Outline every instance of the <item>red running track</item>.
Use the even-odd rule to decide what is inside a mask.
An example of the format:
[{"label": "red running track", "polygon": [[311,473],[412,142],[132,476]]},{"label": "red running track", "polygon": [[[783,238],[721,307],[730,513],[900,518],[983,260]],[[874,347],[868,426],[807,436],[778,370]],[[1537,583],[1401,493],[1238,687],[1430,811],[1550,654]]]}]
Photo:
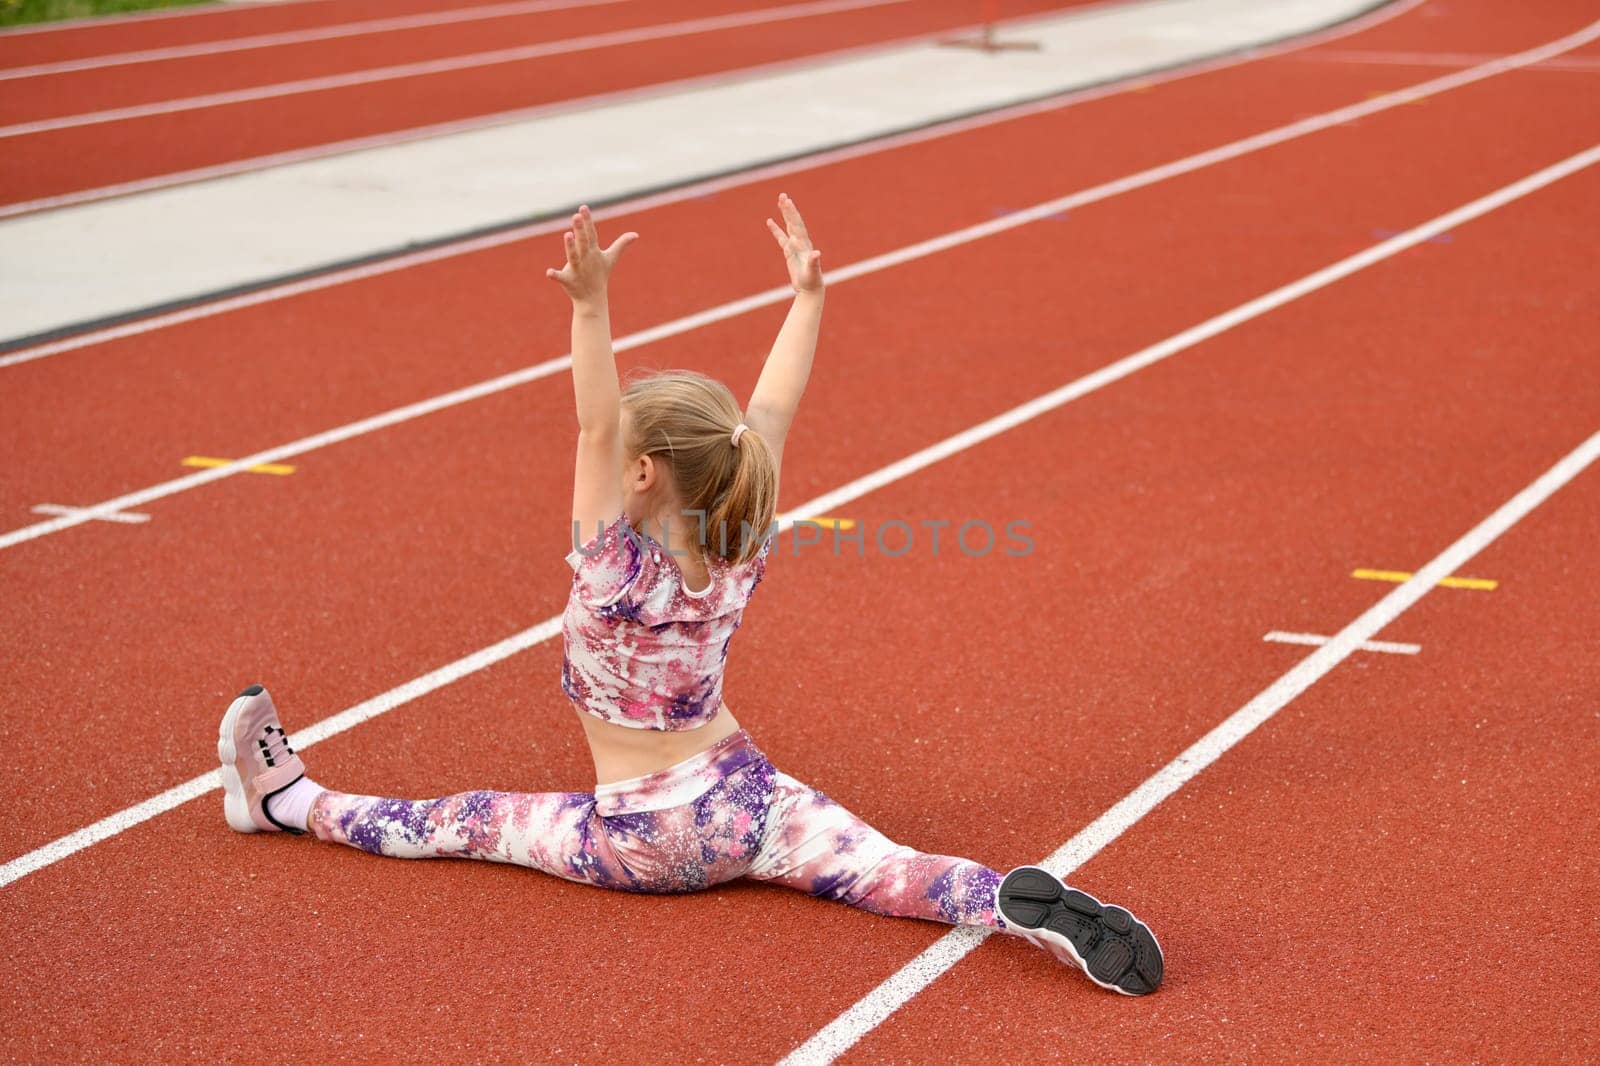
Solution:
[{"label": "red running track", "polygon": [[[1322,374],[1307,380],[1300,365],[1285,367],[1260,392],[1229,393],[1190,417],[1187,432],[1172,412],[1194,409],[1195,390],[1230,372],[1258,374],[1286,340],[1304,339],[1299,323],[1232,362],[1206,359],[1155,394],[1129,387],[1126,405],[1085,417],[1068,415],[1015,444],[1016,455],[973,455],[953,480],[942,472],[913,493],[891,493],[856,513],[866,522],[909,511],[922,515],[957,500],[972,513],[992,514],[1012,501],[992,487],[996,465],[1030,462],[1046,449],[1068,449],[1084,458],[1085,474],[1060,480],[1067,505],[1043,509],[1040,519],[1061,526],[1061,536],[1040,546],[1059,560],[1045,583],[1072,601],[1072,618],[1038,608],[1018,614],[1015,604],[1037,602],[1039,572],[1010,574],[969,561],[955,561],[939,574],[933,560],[922,559],[928,577],[911,581],[882,565],[844,574],[826,562],[812,567],[775,587],[789,591],[765,611],[738,687],[795,694],[762,707],[776,753],[911,839],[975,851],[1040,853],[1058,840],[1062,825],[1079,825],[1223,707],[1235,705],[1285,667],[1287,650],[1255,644],[1264,628],[1284,625],[1284,604],[1305,601],[1317,606],[1294,621],[1336,623],[1377,593],[1343,578],[1352,560],[1431,550],[1475,516],[1465,513],[1548,457],[1537,452],[1559,442],[1558,432],[1537,433],[1517,463],[1483,433],[1480,418],[1497,409],[1502,387],[1526,369],[1504,359],[1498,375],[1476,376],[1446,396],[1453,415],[1416,430],[1411,440],[1439,459],[1379,493],[1369,491],[1389,463],[1387,446],[1330,464],[1329,442],[1357,433],[1375,414],[1358,408],[1346,424],[1324,414],[1327,396],[1350,376],[1386,377],[1393,366],[1383,358],[1356,365],[1321,359]],[[663,1050],[695,1050],[720,1060],[768,1057],[824,1019],[834,1002],[865,990],[888,958],[905,957],[922,939],[916,931],[769,891],[733,888],[693,901],[671,901],[629,923],[635,903],[548,882],[473,880],[473,867],[392,868],[357,855],[289,852],[298,841],[239,842],[238,860],[250,864],[218,880],[215,811],[196,803],[173,816],[183,828],[163,827],[158,849],[142,829],[107,845],[99,859],[160,895],[164,884],[205,885],[216,905],[164,905],[136,916],[116,907],[96,915],[157,944],[181,925],[226,931],[229,903],[294,908],[316,926],[300,940],[319,965],[307,984],[353,998],[368,1018],[386,987],[383,975],[416,973],[451,942],[508,975],[460,989],[430,989],[434,1002],[476,1004],[454,1024],[421,1035],[418,1053],[461,1051],[475,1039],[509,1039],[551,1017],[635,1019],[602,1037],[551,1039],[551,1056],[623,1052],[637,1041],[664,1041]],[[528,779],[525,731],[509,721],[477,743],[415,754],[489,706],[515,708],[548,679],[555,653],[545,650],[471,682],[445,702],[430,701],[314,751],[313,765],[368,787],[426,791],[494,780],[514,784]],[[1189,959],[1199,985],[1215,974],[1215,928],[1195,914],[1188,881],[1167,879],[1136,851],[1085,882],[1134,901],[1161,925],[1174,959]],[[766,987],[816,987],[818,974],[796,965],[762,973],[758,959],[727,973],[731,945],[753,941],[782,957],[837,958],[831,994],[806,1011],[784,1006],[788,1023],[746,1001]],[[669,981],[670,966],[709,997],[729,998],[764,1042],[725,1044],[705,1038],[706,1011],[654,1003],[646,983]],[[1262,477],[1292,482],[1307,462],[1317,462],[1357,503],[1325,498],[1288,528],[1272,528],[1279,498],[1259,491]],[[607,951],[612,963],[638,970],[640,986],[622,991],[593,979],[592,943],[569,943],[536,930],[592,923],[596,929],[624,921],[629,942]],[[822,636],[827,628],[802,629],[815,639],[794,641],[820,594],[833,604],[872,603],[875,627],[839,620],[845,637],[873,633],[864,648]],[[1060,996],[1096,994],[1073,983],[1060,983],[1014,945],[996,945],[978,958],[1006,958],[1001,977]],[[201,985],[189,987],[157,965],[143,974],[204,1019],[225,1017],[241,1000]],[[1032,737],[1096,737],[1096,766],[1043,743],[1007,758],[987,730]],[[540,779],[582,780],[581,753],[541,739],[532,754]],[[854,710],[888,719],[873,752],[853,738],[848,714],[826,712],[828,692],[851,691]],[[310,1013],[301,1037],[310,1047],[336,1033],[334,1049],[356,1033],[335,1001]],[[415,919],[416,931],[397,943],[378,918],[349,914],[338,902],[354,895]],[[1232,469],[1260,432],[1270,435],[1282,456],[1218,486],[1207,470]],[[928,634],[913,621],[930,594],[935,605],[960,610],[973,628]],[[1218,892],[1267,881],[1237,867],[1255,853],[1226,839],[1215,844],[1235,875]],[[515,914],[540,946],[535,954],[480,930]],[[226,963],[227,946],[202,940],[179,956],[203,971]],[[1466,458],[1504,466],[1474,495],[1459,492]],[[1295,940],[1297,959],[1337,963],[1344,941],[1328,934],[1318,958],[1316,938]],[[211,1037],[154,1020],[174,1048],[205,1049]],[[1052,797],[1037,809],[997,816],[1018,793]],[[367,965],[346,961],[340,944],[376,944],[377,958]],[[1270,403],[1277,414],[1240,428],[1237,407]],[[1034,1011],[999,1036],[1026,1048]],[[1126,439],[1160,441],[1142,456],[1105,430],[1124,425]],[[686,937],[704,941],[703,955],[667,962]],[[1003,662],[1005,679],[1034,678],[998,691],[986,662]],[[1266,568],[1266,579],[1229,581],[1242,566]],[[1179,1003],[1164,1015],[1181,1031],[1192,1018]],[[1559,956],[1535,976],[1547,985],[1562,975]],[[1085,515],[1078,499],[1112,500],[1101,513]],[[1251,937],[1243,937],[1240,966],[1263,950]],[[1352,309],[1336,305],[1319,325],[1338,325]],[[518,966],[538,972],[539,991],[529,994]],[[1394,401],[1403,418],[1406,399],[1439,398],[1432,388]],[[28,891],[58,873],[50,869],[15,887]],[[1204,548],[1173,550],[1198,528]],[[964,818],[948,810],[956,796],[976,809]],[[1411,984],[1406,972],[1391,973],[1393,995]],[[1317,538],[1317,525],[1337,522],[1338,537]],[[528,917],[528,907],[551,907],[549,920]],[[65,974],[54,969],[46,977],[59,995]],[[192,854],[172,871],[172,846]],[[395,1007],[388,1027],[399,1027],[408,1007]],[[1537,390],[1512,397],[1549,403]],[[1149,1015],[1127,1016],[1128,1026],[1143,1027]],[[483,1001],[484,985],[509,990]],[[1066,1005],[1103,1008],[1102,997]],[[1185,483],[1209,489],[1199,494],[1170,487]],[[873,766],[879,762],[899,769],[887,778]],[[399,1051],[397,1044],[377,1043],[372,1052]],[[509,987],[527,1000],[513,1010]],[[67,946],[65,959],[91,964]],[[1433,640],[1409,629],[1396,637]],[[1183,995],[1177,972],[1168,993]],[[265,992],[265,978],[242,995]],[[92,1027],[90,1040],[115,1035]],[[1460,986],[1439,992],[1445,1004]],[[1396,501],[1409,505],[1396,523]],[[1270,1018],[1277,1002],[1258,1010]]]},{"label": "red running track", "polygon": [[[1119,291],[1138,293],[1163,305],[1158,315],[1143,307],[1121,322],[1107,315],[1101,323],[1082,324],[1074,304],[1057,304],[1061,335],[1077,335],[1085,347],[1077,357],[1083,370],[1170,333],[1372,242],[1374,219],[1393,221],[1395,227],[1427,216],[1448,192],[1452,204],[1482,193],[1485,181],[1508,182],[1525,171],[1523,146],[1510,145],[1495,163],[1470,133],[1463,157],[1442,157],[1430,164],[1427,178],[1390,190],[1395,170],[1391,161],[1357,176],[1346,163],[1347,198],[1344,215],[1332,207],[1326,186],[1306,186],[1294,200],[1269,192],[1258,198],[1240,197],[1228,167],[1195,175],[1176,183],[1162,199],[1167,214],[1179,216],[1189,213],[1194,195],[1182,191],[1190,181],[1219,191],[1203,193],[1201,202],[1233,205],[1231,210],[1208,214],[1204,229],[1181,247],[1165,227],[1135,227],[1133,221],[1152,212],[1145,199],[1158,190],[1098,206],[1084,217],[1089,221],[1104,219],[1105,229],[1093,235],[1074,228],[1072,239],[1083,255],[1081,268],[1094,276],[1073,280],[1074,291],[1095,292],[1095,304],[1116,305]],[[83,373],[102,374],[99,363],[73,369],[94,353],[82,353],[13,369],[15,378],[53,381],[57,402],[49,406],[50,389],[19,394],[38,415],[19,424],[18,449],[31,440],[31,448],[16,451],[18,478],[35,469],[54,469],[54,476],[33,485],[35,496],[12,497],[15,514],[39,502],[85,503],[181,472],[175,461],[188,454],[242,454],[302,432],[321,429],[380,408],[369,395],[358,409],[341,410],[315,406],[330,390],[299,365],[269,365],[268,379],[278,380],[276,397],[266,388],[254,396],[248,390],[233,397],[222,391],[222,382],[201,378],[175,350],[165,371],[167,379],[193,379],[192,406],[205,406],[220,423],[203,435],[171,434],[167,411],[135,401],[124,406],[142,418],[122,427],[102,421],[115,398],[84,404]],[[829,433],[806,449],[818,467],[803,462],[791,469],[786,499],[803,499],[844,479],[879,466],[936,437],[954,431],[1037,392],[1035,379],[972,379],[992,346],[993,323],[955,311],[930,334],[946,338],[955,351],[949,362],[925,368],[926,381],[942,399],[925,402],[922,421],[899,430],[873,425],[874,392],[847,376],[817,386],[839,421],[873,428],[854,434]],[[511,469],[535,465],[534,443],[520,432],[529,402],[534,404],[540,424],[564,425],[568,400],[564,386],[554,383],[529,390],[533,395],[508,397],[508,422],[495,454],[466,454],[445,435],[430,453],[439,481],[413,481],[414,493],[409,497],[392,493],[393,471],[382,434],[375,442],[378,464],[366,470],[347,467],[335,453],[313,454],[300,462],[303,477],[316,480],[325,492],[338,486],[339,505],[353,514],[389,512],[396,523],[431,511],[427,502],[435,492],[452,499],[463,490],[450,488],[464,463]],[[126,546],[130,530],[120,527],[79,527],[15,550],[39,559],[32,572],[21,575],[18,603],[25,588],[38,598],[38,609],[27,613],[33,620],[19,622],[18,642],[24,646],[60,639],[62,625],[81,628],[84,641],[104,640],[104,621],[88,615],[76,621],[63,619],[49,607],[64,572],[82,573],[82,548],[69,543],[84,536],[97,546],[103,536]],[[898,327],[906,315],[889,296],[851,295],[860,286],[884,286],[884,293],[909,292],[911,314],[929,314],[915,295],[959,284],[942,260],[931,260],[838,289],[834,304],[846,303],[847,311],[832,318],[853,331],[870,315],[883,322],[876,336],[840,338],[844,347],[892,353]],[[741,353],[761,351],[771,324],[751,318],[729,322],[703,334],[679,339],[667,352],[658,347],[644,351],[643,360],[659,364],[712,362],[713,369],[736,381],[753,375],[755,364]],[[389,571],[396,585],[368,598],[377,615],[360,629],[373,634],[394,626],[429,645],[414,649],[404,660],[433,663],[456,657],[460,631],[452,625],[411,628],[405,620],[415,611],[427,610],[433,594],[406,579],[403,564]],[[1553,140],[1544,149],[1553,160],[1583,145],[1556,102],[1567,92],[1564,81],[1548,80],[1549,92],[1503,119],[1532,131],[1542,122]],[[183,633],[194,605],[180,602],[138,609],[139,602],[161,605],[166,566],[149,569],[150,589],[122,583],[116,594],[130,596],[125,624],[148,626],[148,609],[176,612],[165,631]],[[1272,259],[1239,257],[1223,265],[1212,262],[1206,248],[1253,233],[1269,245],[1285,219],[1292,220],[1297,238],[1290,248],[1275,252]],[[20,667],[29,692],[27,705],[43,713],[71,696],[56,689],[62,680],[52,659]],[[563,498],[567,476],[563,463],[548,465],[543,479],[524,487],[536,491],[534,499],[501,491],[500,497],[523,514],[548,508]],[[487,638],[466,646],[475,647],[507,632],[503,619],[517,618],[526,601],[515,593],[498,614],[463,601],[460,625]],[[331,569],[312,583],[317,597],[341,596],[338,577],[344,566],[359,566],[360,553],[374,550],[370,544],[354,542],[342,546],[327,545],[316,556]],[[1266,162],[1299,156],[1298,170],[1313,171],[1325,165],[1344,131],[1329,131],[1272,151]],[[1415,141],[1421,130],[1450,112],[1405,108],[1381,117],[1393,131],[1383,150],[1388,155]],[[208,496],[217,489],[206,488],[154,508],[163,516],[154,524],[137,531],[140,540],[164,540],[168,535],[164,513],[167,506],[192,506],[213,514],[209,520],[238,528],[241,516],[218,515]],[[113,444],[120,451],[138,439],[149,443],[131,480],[104,486],[98,482]],[[1492,82],[1437,99],[1429,107],[1452,108],[1460,115],[1484,113],[1496,91]],[[707,222],[717,211],[760,218],[761,203],[772,191],[747,193],[755,201],[746,206],[687,204],[675,207]],[[509,515],[503,520],[478,519],[507,537],[497,552],[518,553],[523,534],[520,524]],[[287,634],[293,631],[306,603],[296,587],[286,587],[276,598],[288,612],[281,626]],[[321,702],[351,703],[386,686],[373,680],[327,693]],[[847,215],[835,224],[850,260],[882,247],[849,249],[849,236],[872,234],[865,221],[857,227]],[[58,828],[40,823],[30,830],[46,839],[93,818],[92,812],[66,808],[60,812],[67,823]],[[1157,275],[1164,277],[1176,263],[1198,272],[1195,280],[1176,291],[1150,284]],[[230,619],[205,617],[191,638],[206,645],[229,631]],[[248,584],[259,581],[276,583],[288,578],[274,561],[261,560],[266,572],[247,577],[234,572],[233,579]],[[212,668],[208,656],[193,659],[194,677],[169,679],[184,686],[203,685]],[[469,567],[459,578],[491,587],[498,579],[476,569],[469,559],[457,558],[450,567]],[[147,670],[151,676],[175,669],[165,648],[150,648]],[[220,362],[212,345],[167,339],[164,347],[197,349],[213,367]],[[648,277],[667,268],[643,256],[647,245],[642,242],[633,277]],[[341,597],[330,602],[323,612],[330,624],[342,626],[349,615]],[[229,351],[237,362],[269,361],[270,349],[252,352],[236,343]],[[311,626],[292,639],[306,641],[306,655],[331,635]],[[1024,231],[999,240],[1007,246],[1032,247],[1039,243],[1034,231]],[[48,776],[49,747],[38,752],[45,764],[18,763],[29,775]],[[285,425],[288,411],[310,409],[309,425]],[[620,318],[632,297],[619,292],[619,330],[645,324]],[[540,546],[545,555],[559,547],[561,531],[555,527],[542,531],[551,543]],[[148,793],[157,782],[139,777],[133,784],[134,797]],[[270,317],[278,326],[301,320],[305,312],[285,316],[280,310]],[[654,235],[663,229],[653,219],[627,221]],[[851,183],[863,189],[882,184],[857,171]],[[385,293],[377,306],[404,304],[404,294]],[[134,632],[111,642],[131,649],[140,644]],[[559,608],[559,586],[548,590],[553,598],[540,618]],[[421,597],[415,607],[396,609],[396,597]],[[514,261],[494,261],[491,269],[504,272],[519,269]],[[648,245],[668,255],[676,242],[656,240]],[[407,432],[439,433],[425,421],[409,426]],[[543,321],[559,326],[559,309],[552,303]],[[260,618],[232,618],[231,625],[255,628]],[[177,751],[187,750],[195,738],[172,738]],[[321,520],[320,502],[312,502],[309,519]],[[458,320],[463,330],[480,316],[469,313]],[[1104,263],[1125,263],[1118,273],[1106,274]],[[189,532],[174,531],[181,545],[191,543]],[[1030,331],[1039,327],[1031,316],[1019,319]],[[831,401],[829,389],[842,388],[847,395]],[[209,543],[221,543],[221,531],[203,537]],[[215,598],[226,604],[230,594],[219,588]],[[532,335],[537,326],[530,322],[521,336]],[[1470,158],[1471,165],[1454,165],[1455,158]],[[414,391],[397,399],[412,399],[426,392]],[[871,159],[852,161],[852,168],[871,163]],[[386,350],[380,338],[370,351]],[[253,530],[254,523],[244,516],[244,529]],[[472,513],[464,500],[458,514]],[[114,556],[118,549],[108,542],[105,549]],[[814,184],[819,194],[829,186]],[[241,421],[238,411],[252,412]],[[395,274],[381,283],[405,277]],[[240,322],[232,327],[242,337]],[[861,373],[860,365],[845,370]]]},{"label": "red running track", "polygon": [[[1591,431],[1600,412],[1584,384],[1597,298],[1574,264],[1593,225],[1595,178],[1583,174],[858,503],[849,513],[868,524],[901,515],[1034,516],[1035,560],[785,558],[750,619],[730,685],[743,712],[776,760],[911,842],[1004,863],[1045,853],[1285,669],[1299,652],[1258,642],[1269,628],[1334,630],[1387,590],[1346,579],[1352,566],[1418,566]],[[473,864],[399,864],[285,840],[237,840],[220,829],[213,795],[12,885],[5,923],[13,1002],[56,1047],[213,1053],[259,1033],[290,1054],[459,1057],[501,1043],[555,1059],[656,1051],[730,1062],[777,1058],[939,933],[766,889],[736,886],[691,899],[637,900]],[[102,797],[150,770],[169,783],[188,775],[241,661],[256,663],[298,725],[450,657],[429,640],[475,647],[556,609],[560,587],[556,531],[524,528],[559,501],[567,457],[541,456],[535,426],[561,422],[567,395],[560,378],[332,450],[289,480],[239,478],[163,503],[147,528],[81,528],[4,553],[35,614],[54,609],[56,627],[5,643],[70,657],[78,672],[32,718],[75,704],[92,709],[47,731],[57,752],[8,784],[45,820],[89,770]],[[1566,988],[1559,943],[1516,975],[1433,966],[1433,988],[1397,963],[1352,976],[1346,927],[1320,918],[1371,880],[1347,855],[1372,843],[1347,778],[1389,789],[1390,837],[1437,836],[1432,853],[1391,839],[1389,858],[1440,856],[1506,874],[1502,838],[1547,850],[1586,839],[1569,822],[1539,836],[1549,801],[1501,811],[1495,835],[1417,817],[1435,799],[1408,774],[1454,711],[1459,675],[1431,674],[1446,707],[1395,708],[1367,670],[1403,684],[1465,634],[1466,662],[1506,664],[1503,692],[1526,701],[1541,689],[1493,640],[1524,640],[1547,594],[1592,587],[1593,569],[1538,582],[1550,550],[1535,538],[1526,592],[1505,568],[1496,594],[1435,593],[1384,636],[1424,642],[1424,657],[1352,661],[1084,870],[1085,886],[1127,901],[1158,925],[1173,961],[1172,985],[1152,1001],[1110,1001],[1013,942],[987,945],[874,1037],[880,1057],[960,1056],[970,1032],[1026,1055],[1125,1030],[1130,1059],[1306,1046],[1308,1009],[1333,1031],[1437,1053],[1441,1013],[1463,1032],[1462,990],[1522,1009],[1479,1038],[1541,1048],[1555,1009],[1527,991]],[[1366,244],[1374,213],[1402,229],[1570,153],[1593,110],[1559,74],[1512,75],[1083,210],[1058,226],[1077,254],[1065,262],[1043,224],[835,289],[825,354],[784,495],[794,502]],[[317,775],[354,787],[423,793],[470,786],[567,787],[583,780],[587,763],[553,686],[557,654],[548,644],[312,750]],[[1420,939],[1441,952],[1479,944],[1478,909],[1415,889],[1414,864],[1383,871],[1399,902],[1361,905],[1395,930],[1391,961]],[[747,386],[751,349],[771,328],[752,316],[639,353],[653,363],[691,360]],[[1535,897],[1592,914],[1592,879],[1579,862]],[[262,913],[292,921],[284,958],[264,965],[246,947]],[[1533,765],[1581,748],[1583,717],[1549,717]],[[1592,474],[1548,506],[1566,508],[1570,544],[1596,515]],[[1218,906],[1266,883],[1283,890],[1247,931]],[[851,219],[819,174],[791,190],[824,218]],[[1283,826],[1323,828],[1332,843],[1287,866]],[[262,1010],[293,971],[303,991],[291,1030]],[[1557,1030],[1581,1040],[1595,1004],[1578,989]],[[927,298],[1000,278],[1007,298],[976,303]],[[916,417],[885,419],[880,397],[900,394],[918,374]],[[1253,1029],[1236,1035],[1207,1006],[1251,1004]],[[143,742],[139,764],[98,754],[130,735]],[[1582,640],[1577,619],[1551,629],[1551,648]],[[1397,743],[1382,763],[1349,730]],[[110,931],[133,948],[109,960],[98,946]],[[472,959],[471,977],[440,972],[440,959]],[[559,722],[533,731],[497,709]],[[1293,772],[1342,776],[1318,792]],[[1197,80],[1161,90],[1180,109]],[[1261,982],[1288,959],[1300,981]],[[1502,544],[1540,532],[1541,509]],[[1041,1032],[1041,1015],[1074,1023]]]},{"label": "red running track", "polygon": [[[400,32],[0,82],[0,136],[7,162],[0,170],[0,204],[13,204],[286,152],[614,93],[950,31],[975,24],[977,8],[971,0],[905,0],[852,9],[757,23],[401,78],[28,133],[31,125],[126,106],[169,101],[442,58],[488,53],[503,49],[784,7],[745,0],[674,0],[670,5],[628,3]],[[1005,11],[1012,17],[1063,8],[1061,0],[1008,0]]]}]

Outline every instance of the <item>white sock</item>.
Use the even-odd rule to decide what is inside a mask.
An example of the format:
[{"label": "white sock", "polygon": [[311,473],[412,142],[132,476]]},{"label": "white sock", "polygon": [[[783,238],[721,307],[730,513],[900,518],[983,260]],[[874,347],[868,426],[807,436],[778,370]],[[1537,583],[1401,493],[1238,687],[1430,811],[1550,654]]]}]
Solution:
[{"label": "white sock", "polygon": [[302,777],[285,790],[269,798],[265,804],[269,815],[278,822],[298,830],[305,830],[312,806],[324,789],[307,777]]}]

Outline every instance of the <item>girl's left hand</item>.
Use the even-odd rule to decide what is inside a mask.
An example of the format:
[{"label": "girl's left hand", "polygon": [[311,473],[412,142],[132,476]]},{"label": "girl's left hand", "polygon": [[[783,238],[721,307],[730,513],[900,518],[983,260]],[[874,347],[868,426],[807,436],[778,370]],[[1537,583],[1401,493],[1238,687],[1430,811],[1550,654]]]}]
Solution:
[{"label": "girl's left hand", "polygon": [[821,252],[814,249],[804,222],[794,202],[785,194],[780,194],[777,201],[787,227],[781,228],[770,218],[766,219],[768,228],[784,252],[792,284],[796,291],[802,293],[820,293],[824,286],[820,265]]},{"label": "girl's left hand", "polygon": [[573,228],[564,234],[566,262],[561,269],[548,269],[545,275],[561,284],[574,304],[592,303],[604,298],[610,275],[622,253],[639,235],[635,232],[624,233],[608,248],[601,248],[590,210],[584,205],[572,218]]}]

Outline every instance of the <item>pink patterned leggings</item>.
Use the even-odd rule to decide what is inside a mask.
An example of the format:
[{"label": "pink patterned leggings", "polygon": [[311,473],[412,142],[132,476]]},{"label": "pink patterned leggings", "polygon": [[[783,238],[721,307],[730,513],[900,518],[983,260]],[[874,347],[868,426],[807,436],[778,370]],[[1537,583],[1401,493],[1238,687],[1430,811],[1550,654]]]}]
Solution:
[{"label": "pink patterned leggings", "polygon": [[971,860],[926,854],[898,845],[821,793],[777,771],[742,730],[677,766],[632,780],[599,786],[594,793],[511,793],[480,791],[418,801],[324,792],[315,802],[309,822],[315,836],[386,856],[405,858],[461,857],[518,864],[570,880],[626,891],[653,893],[689,892],[741,877],[774,882],[881,914],[999,928],[994,902],[1001,875]]}]

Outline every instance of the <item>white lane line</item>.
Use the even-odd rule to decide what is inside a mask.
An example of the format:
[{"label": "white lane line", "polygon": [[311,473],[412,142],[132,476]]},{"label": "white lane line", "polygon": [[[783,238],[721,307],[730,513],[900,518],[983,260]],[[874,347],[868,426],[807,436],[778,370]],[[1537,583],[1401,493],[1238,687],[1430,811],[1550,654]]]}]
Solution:
[{"label": "white lane line", "polygon": [[[0,205],[0,218],[117,197],[321,158],[519,122],[576,106],[593,107],[792,70],[825,59],[832,62],[939,40],[980,27],[965,26],[792,59],[784,59],[741,69],[702,75],[539,106],[499,112],[311,146],[113,184]],[[1356,34],[1419,7],[1424,0],[1396,0],[1356,19],[1282,43],[1108,83],[932,125],[788,160],[759,171],[744,171],[732,180],[738,184],[754,180],[752,173],[786,173],[924,141],[1112,96],[1133,86],[1144,88],[1233,67]],[[1095,12],[1124,0],[1103,0],[1073,7],[1066,15]],[[1022,26],[1067,16],[1030,16],[1002,21],[1002,26]],[[650,198],[651,203],[678,202],[696,185]]]},{"label": "white lane line", "polygon": [[12,68],[0,68],[0,81],[77,72],[108,67],[209,55],[443,25],[621,3],[627,0],[516,0],[477,7],[375,19],[310,28],[88,57]]},{"label": "white lane line", "polygon": [[[1380,65],[1466,67],[1492,60],[1496,56],[1479,53],[1391,52],[1351,50],[1326,50],[1299,55],[1297,59],[1320,62]],[[1537,64],[1537,69],[1545,69],[1576,72],[1600,72],[1600,57],[1569,57],[1561,59],[1553,59]]]},{"label": "white lane line", "polygon": [[[1444,577],[1455,571],[1600,457],[1599,431],[1536,480],[1323,645],[1067,841],[1040,865],[1064,879],[1362,646],[1424,596]],[[968,928],[947,933],[780,1061],[779,1066],[820,1066],[835,1060],[979,944],[989,932]]]},{"label": "white lane line", "polygon": [[[1264,635],[1262,641],[1307,646],[1321,646],[1330,642],[1333,638],[1315,634],[1273,631]],[[1382,641],[1366,641],[1359,645],[1358,650],[1370,652],[1409,655],[1417,655],[1422,647],[1418,644]]]},{"label": "white lane line", "polygon": [[[150,521],[150,515],[128,512],[109,512],[87,515],[89,520],[109,521],[130,524],[140,524]],[[61,516],[66,515],[75,515],[88,509],[45,503],[35,506],[31,509],[33,513]]]},{"label": "white lane line", "polygon": [[[1560,45],[1571,47],[1600,35],[1600,21],[1584,30],[1538,49],[1488,65],[1483,72],[1462,72],[1271,130],[1167,164],[832,270],[828,280],[835,285],[1026,225],[1034,221],[1147,186],[1431,94],[1476,81],[1550,53]],[[250,455],[226,465],[154,485],[87,508],[81,515],[60,517],[0,534],[0,550],[79,525],[103,511],[127,510],[237,474],[253,466],[273,463],[562,372],[570,366],[569,353],[514,372]],[[789,299],[793,290],[783,285],[616,339],[614,346],[618,352],[686,332]],[[1395,246],[1408,247],[1413,234],[1427,228],[1429,238],[1442,231],[1423,227],[1391,238],[1343,262],[1351,263]],[[1469,206],[1447,217],[1470,218]],[[1151,362],[1165,357],[1165,353],[1149,357]],[[1231,327],[1231,322],[1217,327],[1216,332]],[[1239,322],[1260,312],[1250,311]]]},{"label": "white lane line", "polygon": [[[1600,160],[1599,145],[1483,198],[1143,350],[793,508],[778,519],[782,530],[799,518],[823,514],[965,450],[1236,326],[1427,240],[1435,231],[1458,226]],[[291,742],[300,750],[559,634],[562,616],[558,615],[295,733]],[[86,827],[0,866],[0,887],[220,786],[214,771]],[[942,971],[932,971],[922,984],[906,985],[918,970],[912,964],[881,987],[907,989],[902,999],[886,992],[866,1008],[859,1004],[802,1047],[842,1039],[841,1033],[855,1032],[850,1044]],[[1390,593],[1390,597],[1450,572],[1435,574],[1437,560]],[[954,951],[963,942],[959,935],[946,937],[928,950]],[[1347,635],[1343,632],[1321,652],[1337,645]],[[1449,557],[1451,567],[1467,560]],[[948,961],[951,965],[969,945]]]},{"label": "white lane line", "polygon": [[0,139],[249,102],[512,63],[565,54],[863,9],[907,3],[911,0],[812,0],[799,4],[602,33],[481,52],[183,98],[0,126]]}]

